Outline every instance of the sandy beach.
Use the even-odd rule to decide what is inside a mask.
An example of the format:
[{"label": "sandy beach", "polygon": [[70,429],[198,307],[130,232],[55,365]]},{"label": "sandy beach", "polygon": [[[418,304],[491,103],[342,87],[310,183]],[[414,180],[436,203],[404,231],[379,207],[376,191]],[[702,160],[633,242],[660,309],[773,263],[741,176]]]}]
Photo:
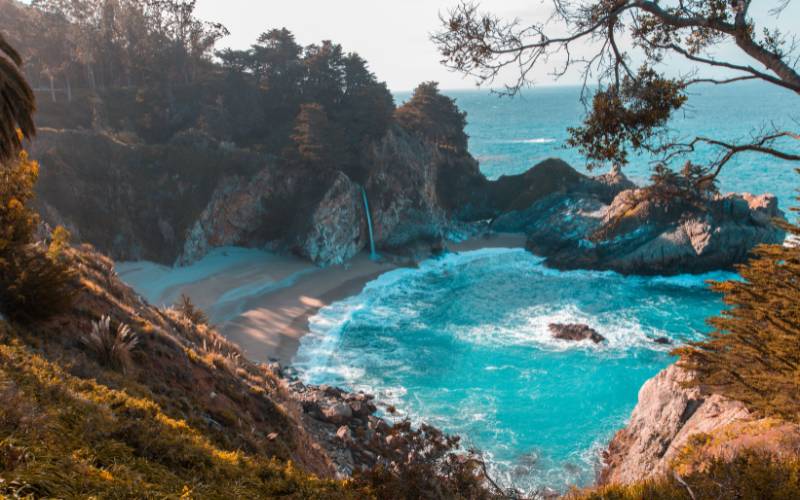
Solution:
[{"label": "sandy beach", "polygon": [[[118,274],[149,301],[157,305],[172,305],[185,293],[197,305],[207,312],[210,319],[226,337],[240,346],[248,357],[256,361],[276,360],[288,365],[296,353],[302,336],[308,332],[309,318],[326,305],[360,293],[366,283],[400,266],[388,260],[372,261],[366,253],[359,254],[344,265],[321,268],[299,258],[272,254],[256,250],[231,248],[216,250],[199,262],[183,268],[173,268],[146,262],[124,262],[117,265]],[[524,246],[525,235],[508,233],[476,237],[457,243],[448,243],[448,251],[461,252],[487,248],[516,248]]]}]

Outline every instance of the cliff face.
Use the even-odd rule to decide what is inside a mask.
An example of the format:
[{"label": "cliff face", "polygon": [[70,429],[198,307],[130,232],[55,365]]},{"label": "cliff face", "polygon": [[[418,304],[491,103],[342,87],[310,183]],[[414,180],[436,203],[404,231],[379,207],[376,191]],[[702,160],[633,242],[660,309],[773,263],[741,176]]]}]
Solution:
[{"label": "cliff face", "polygon": [[686,445],[690,436],[699,433],[707,433],[731,423],[748,419],[750,414],[741,403],[730,401],[716,395],[704,396],[696,389],[687,389],[681,386],[689,375],[674,365],[666,369],[644,384],[639,393],[639,399],[627,426],[614,436],[604,456],[605,466],[598,481],[602,484],[631,484],[645,479],[664,475],[670,469],[671,463]]},{"label": "cliff face", "polygon": [[55,130],[41,128],[30,153],[42,165],[36,200],[37,208],[47,223],[65,225],[77,240],[90,242],[119,260],[143,259],[172,263],[181,251],[187,231],[200,215],[222,176],[251,177],[266,160],[253,152],[225,148],[200,136],[185,136],[169,144],[149,145],[133,142],[123,142],[112,136],[88,130]]},{"label": "cliff face", "polygon": [[729,195],[697,204],[665,208],[649,199],[646,190],[637,188],[618,171],[598,177],[583,176],[561,160],[546,160],[523,174],[487,181],[468,152],[446,149],[394,125],[382,138],[363,147],[361,163],[367,166],[357,180],[336,169],[313,171],[290,167],[273,158],[220,144],[198,133],[187,132],[160,146],[125,142],[99,132],[42,130],[32,153],[43,164],[38,193],[38,206],[47,223],[65,225],[78,239],[92,243],[115,258],[126,260],[147,259],[169,264],[197,260],[214,247],[234,245],[295,253],[320,265],[341,264],[369,245],[363,190],[368,198],[377,249],[387,253],[427,252],[431,247],[441,247],[444,239],[469,233],[469,223],[492,218],[493,230],[527,233],[527,247],[555,268],[609,269],[628,274],[673,274],[724,269],[745,261],[756,244],[782,242],[785,234],[770,221],[782,215],[773,196]]},{"label": "cliff face", "polygon": [[[399,251],[412,245],[437,243],[458,224],[452,206],[478,206],[470,201],[485,182],[475,161],[465,153],[443,151],[435,145],[394,126],[383,138],[366,147],[363,153],[369,168],[360,184],[339,170],[306,171],[287,167],[276,160],[247,151],[228,148],[202,136],[189,134],[164,145],[125,143],[112,136],[90,131],[60,131],[44,129],[36,141],[33,154],[42,164],[42,177],[38,190],[39,209],[48,223],[65,225],[79,240],[91,242],[120,260],[148,259],[166,263],[195,261],[214,247],[234,245],[292,252],[321,265],[341,264],[369,245],[362,188],[366,191],[373,223],[375,242],[380,250]],[[448,189],[454,185],[463,186],[465,191]],[[487,204],[482,202],[479,210],[487,212]]]}]

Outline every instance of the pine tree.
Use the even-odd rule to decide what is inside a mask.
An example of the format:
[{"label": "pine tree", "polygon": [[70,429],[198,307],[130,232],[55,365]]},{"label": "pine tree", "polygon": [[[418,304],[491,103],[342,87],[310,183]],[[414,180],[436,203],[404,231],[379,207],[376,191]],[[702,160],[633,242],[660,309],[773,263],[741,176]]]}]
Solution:
[{"label": "pine tree", "polygon": [[[676,351],[681,356],[680,365],[697,373],[693,383],[711,391],[742,402],[757,413],[800,421],[800,245],[795,242],[788,245],[764,245],[756,249],[754,258],[739,268],[743,281],[734,280],[713,283],[713,289],[723,294],[725,303],[731,307],[720,315],[708,321],[716,330],[704,341],[693,343]],[[783,223],[783,227],[793,236],[800,238],[800,226]]]},{"label": "pine tree", "polygon": [[398,123],[405,128],[431,140],[440,146],[458,151],[466,151],[468,138],[464,130],[466,123],[466,113],[460,111],[454,100],[440,93],[436,82],[425,82],[418,86],[410,100],[396,110],[396,118]]}]

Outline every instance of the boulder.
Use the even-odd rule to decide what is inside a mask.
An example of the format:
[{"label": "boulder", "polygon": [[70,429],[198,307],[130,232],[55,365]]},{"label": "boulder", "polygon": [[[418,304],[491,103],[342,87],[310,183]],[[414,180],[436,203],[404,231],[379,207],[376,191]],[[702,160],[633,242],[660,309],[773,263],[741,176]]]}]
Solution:
[{"label": "boulder", "polygon": [[353,441],[352,432],[346,425],[341,425],[338,429],[336,433],[336,437],[345,443],[349,443]]},{"label": "boulder", "polygon": [[353,418],[353,414],[350,406],[342,402],[337,402],[322,409],[322,414],[325,420],[331,423],[339,425],[345,424]]},{"label": "boulder", "polygon": [[548,327],[554,338],[571,341],[577,341],[590,340],[595,343],[600,343],[607,340],[595,330],[585,324],[549,324]]}]

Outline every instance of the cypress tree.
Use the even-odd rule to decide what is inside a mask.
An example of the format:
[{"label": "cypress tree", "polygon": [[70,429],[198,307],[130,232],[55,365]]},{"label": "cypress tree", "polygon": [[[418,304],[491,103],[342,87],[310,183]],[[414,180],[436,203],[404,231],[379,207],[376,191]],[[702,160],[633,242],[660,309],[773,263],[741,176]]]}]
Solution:
[{"label": "cypress tree", "polygon": [[[787,245],[763,245],[757,248],[753,259],[738,268],[743,279],[712,283],[712,288],[723,294],[725,303],[731,307],[708,321],[715,329],[707,339],[676,350],[681,357],[680,366],[694,371],[696,376],[692,383],[708,390],[742,402],[758,414],[800,421],[800,244],[794,242]],[[800,226],[780,223],[794,237],[800,238]]]}]

